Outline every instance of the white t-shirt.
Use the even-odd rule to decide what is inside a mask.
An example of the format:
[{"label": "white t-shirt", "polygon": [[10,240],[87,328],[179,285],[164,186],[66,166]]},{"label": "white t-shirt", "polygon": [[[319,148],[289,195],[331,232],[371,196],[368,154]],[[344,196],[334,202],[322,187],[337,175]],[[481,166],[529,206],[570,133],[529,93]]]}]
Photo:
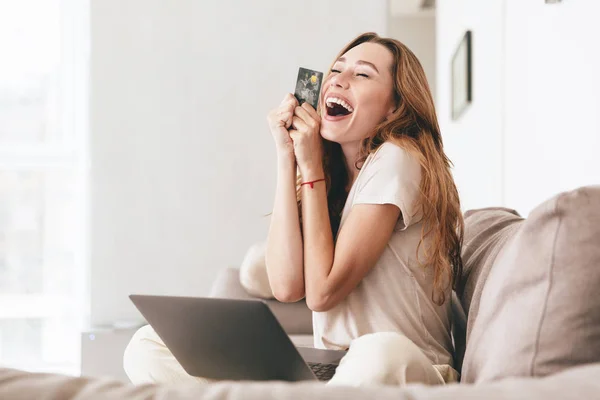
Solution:
[{"label": "white t-shirt", "polygon": [[[436,305],[432,299],[434,272],[431,266],[424,267],[417,262],[416,251],[421,238],[422,220],[422,211],[414,205],[418,198],[421,175],[421,168],[417,159],[402,148],[392,143],[386,142],[367,158],[349,193],[342,215],[340,231],[354,204],[394,204],[400,208],[401,214],[393,233],[380,258],[372,269],[346,298],[327,312],[313,312],[313,324],[315,347],[331,349],[348,349],[352,340],[369,333],[393,331],[401,333],[413,341],[434,364],[452,365],[450,290],[446,294],[446,302],[441,306]],[[423,244],[420,249],[420,260],[424,260]]]}]

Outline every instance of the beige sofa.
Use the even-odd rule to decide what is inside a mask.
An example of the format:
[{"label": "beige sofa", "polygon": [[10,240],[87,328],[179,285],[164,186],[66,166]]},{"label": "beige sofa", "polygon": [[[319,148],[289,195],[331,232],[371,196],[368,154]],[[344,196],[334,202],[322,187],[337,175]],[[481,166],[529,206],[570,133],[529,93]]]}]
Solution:
[{"label": "beige sofa", "polygon": [[[460,287],[453,299],[455,318],[454,335],[456,350],[455,360],[462,373],[461,383],[439,387],[412,385],[404,388],[388,387],[355,388],[326,386],[320,383],[247,383],[225,382],[203,386],[173,387],[148,385],[136,387],[113,381],[28,373],[0,368],[0,399],[262,399],[452,399],[456,398],[523,399],[571,398],[600,399],[600,297],[597,292],[600,287],[600,185],[559,194],[540,205],[525,220],[512,210],[494,207],[465,213],[466,231],[463,254],[465,269]],[[311,334],[310,313],[303,303],[286,304],[270,301],[270,306],[294,340],[306,343]],[[239,284],[237,270],[224,270],[213,286],[212,296],[243,298],[248,296]]]}]

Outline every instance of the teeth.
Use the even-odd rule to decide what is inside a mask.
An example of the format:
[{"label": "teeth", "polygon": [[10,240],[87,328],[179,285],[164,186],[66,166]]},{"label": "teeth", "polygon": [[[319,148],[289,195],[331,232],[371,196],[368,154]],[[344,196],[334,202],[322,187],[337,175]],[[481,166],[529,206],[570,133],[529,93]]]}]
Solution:
[{"label": "teeth", "polygon": [[342,106],[348,110],[351,114],[354,111],[352,107],[348,103],[341,99],[336,97],[328,97],[326,100],[327,105],[331,107],[331,104],[334,103],[338,104]]}]

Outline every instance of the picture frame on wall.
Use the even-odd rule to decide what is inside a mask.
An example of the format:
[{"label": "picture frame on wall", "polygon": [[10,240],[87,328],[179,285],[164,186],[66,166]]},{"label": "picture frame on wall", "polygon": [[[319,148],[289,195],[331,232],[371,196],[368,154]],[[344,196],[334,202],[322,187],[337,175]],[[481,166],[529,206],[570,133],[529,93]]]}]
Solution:
[{"label": "picture frame on wall", "polygon": [[457,120],[469,106],[472,101],[472,33],[470,30],[465,32],[453,55],[451,64],[452,100],[452,119]]}]

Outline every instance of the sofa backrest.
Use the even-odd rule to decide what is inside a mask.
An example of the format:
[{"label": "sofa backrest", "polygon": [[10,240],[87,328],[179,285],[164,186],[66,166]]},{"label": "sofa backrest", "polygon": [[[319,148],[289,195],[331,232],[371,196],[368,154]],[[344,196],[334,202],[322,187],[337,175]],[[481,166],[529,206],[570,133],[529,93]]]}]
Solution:
[{"label": "sofa backrest", "polygon": [[545,376],[579,364],[600,362],[600,297],[596,294],[600,285],[600,186],[591,186],[560,194],[541,204],[524,220],[513,211],[505,209],[484,209],[467,213],[465,217],[466,229],[463,257],[465,270],[458,296],[467,316],[466,348],[462,365],[462,382],[482,382],[514,376]]}]

